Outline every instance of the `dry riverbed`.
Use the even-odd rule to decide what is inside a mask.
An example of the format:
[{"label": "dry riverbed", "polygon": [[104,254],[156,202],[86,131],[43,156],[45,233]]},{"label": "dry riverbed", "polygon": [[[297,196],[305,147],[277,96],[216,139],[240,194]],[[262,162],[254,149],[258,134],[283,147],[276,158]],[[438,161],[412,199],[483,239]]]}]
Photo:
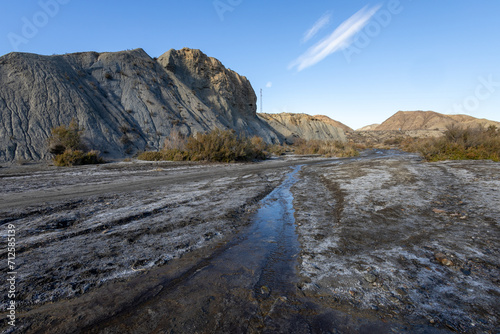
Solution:
[{"label": "dry riverbed", "polygon": [[[300,333],[391,332],[459,332],[496,333],[499,326],[500,280],[500,164],[486,161],[423,163],[417,156],[390,151],[368,152],[357,158],[332,160],[312,158],[281,159],[254,164],[216,165],[129,162],[64,169],[40,165],[0,168],[0,216],[2,244],[6,244],[7,224],[14,224],[16,232],[16,330],[33,333],[100,332],[104,333],[149,332],[144,328],[152,328],[158,332],[262,332],[283,331]],[[288,178],[293,166],[301,165],[290,188],[293,199],[293,213],[298,249],[286,251],[296,260],[296,279],[289,278],[295,288],[275,292],[270,282],[281,272],[271,273],[267,262],[278,259],[271,247],[269,256],[258,243],[280,243],[275,240],[260,239],[253,225],[264,200],[277,201],[267,196]],[[5,282],[8,269],[6,260],[0,264],[1,281]],[[2,315],[2,329],[9,333],[14,330]],[[238,262],[232,254],[249,253]],[[9,302],[8,294],[2,293],[2,305]],[[2,259],[7,259],[7,248],[1,247]]]},{"label": "dry riverbed", "polygon": [[300,288],[306,295],[321,299],[329,306],[349,312],[362,312],[387,320],[397,320],[409,324],[432,324],[434,328],[448,329],[455,332],[498,333],[500,322],[500,164],[487,161],[463,161],[432,163],[421,163],[418,157],[404,154],[377,159],[363,159],[307,168],[301,173],[302,180],[294,188],[297,227],[301,244],[300,274],[303,278]]}]

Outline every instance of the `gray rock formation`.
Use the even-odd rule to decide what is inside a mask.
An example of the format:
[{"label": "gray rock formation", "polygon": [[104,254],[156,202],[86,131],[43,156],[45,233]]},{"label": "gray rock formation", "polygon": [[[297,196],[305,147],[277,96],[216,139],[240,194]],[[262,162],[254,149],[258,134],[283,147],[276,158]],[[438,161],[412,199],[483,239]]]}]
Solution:
[{"label": "gray rock formation", "polygon": [[69,124],[73,118],[85,129],[85,140],[90,148],[100,150],[106,157],[118,158],[132,155],[141,150],[161,149],[165,139],[174,130],[187,135],[209,131],[215,128],[232,129],[249,136],[258,135],[268,142],[279,142],[281,137],[256,115],[256,96],[248,80],[223,66],[218,60],[208,57],[198,50],[185,49],[168,51],[156,61],[140,49],[110,53],[87,52],[53,56],[45,56],[23,53],[11,53],[0,57],[0,162],[18,159],[46,159],[50,157],[46,143],[53,127]]},{"label": "gray rock formation", "polygon": [[333,125],[337,122],[325,116],[318,117],[305,114],[282,113],[276,114],[269,114],[261,113],[257,115],[267,122],[274,130],[285,138],[288,143],[293,143],[295,139],[300,138],[308,140],[314,139],[323,140],[333,140],[346,141],[345,131],[340,127]]}]

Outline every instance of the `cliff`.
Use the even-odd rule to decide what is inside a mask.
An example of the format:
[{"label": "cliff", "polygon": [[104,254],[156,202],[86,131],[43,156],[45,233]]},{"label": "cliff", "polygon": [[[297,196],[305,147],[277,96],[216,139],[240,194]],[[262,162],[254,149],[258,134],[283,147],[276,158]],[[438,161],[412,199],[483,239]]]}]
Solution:
[{"label": "cliff", "polygon": [[85,140],[89,146],[102,152],[105,157],[118,158],[130,156],[141,150],[160,149],[166,137],[175,129],[186,135],[209,131],[215,128],[232,129],[249,136],[256,135],[263,137],[268,143],[279,142],[281,137],[256,115],[256,96],[248,80],[223,66],[218,60],[208,57],[198,50],[184,49],[178,51],[170,50],[156,60],[152,58],[141,49],[107,53],[88,52],[50,56],[22,53],[11,53],[0,57],[0,161],[11,161],[17,159],[46,159],[50,157],[47,148],[47,140],[53,127],[68,124],[74,118],[85,130]]}]

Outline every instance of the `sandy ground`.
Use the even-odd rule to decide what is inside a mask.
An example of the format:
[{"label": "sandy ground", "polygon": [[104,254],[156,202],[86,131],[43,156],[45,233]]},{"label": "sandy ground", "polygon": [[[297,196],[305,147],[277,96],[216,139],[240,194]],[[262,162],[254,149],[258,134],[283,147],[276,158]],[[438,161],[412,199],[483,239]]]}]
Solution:
[{"label": "sandy ground", "polygon": [[[187,290],[209,300],[233,300],[231,319],[220,320],[216,315],[229,310],[220,305],[208,307],[205,299],[182,314],[168,316],[171,332],[215,332],[199,321],[191,322],[195,331],[184,328],[189,314],[204,314],[228,331],[223,322],[238,322],[247,316],[262,324],[278,326],[280,317],[295,324],[295,333],[378,332],[449,332],[498,333],[500,308],[500,239],[500,164],[486,161],[423,163],[417,156],[390,151],[364,153],[360,158],[331,160],[306,158],[282,159],[253,164],[217,165],[131,162],[63,169],[47,166],[5,166],[0,169],[0,205],[1,241],[6,245],[8,223],[14,225],[16,232],[16,276],[17,330],[33,333],[98,332],[120,332],[116,321],[132,310],[148,315],[154,310],[177,311],[171,307]],[[284,181],[294,165],[303,165],[292,188],[294,221],[299,243],[295,289],[277,297],[271,306],[258,294],[271,295],[266,286],[255,286],[262,272],[256,267],[243,273],[234,283],[232,297],[221,296],[226,287],[218,281],[222,274],[212,274],[204,268],[217,267],[236,245],[242,245],[266,196]],[[204,284],[221,286],[218,294],[207,296],[193,288],[199,286],[200,272],[207,272]],[[238,332],[263,332],[250,321],[248,327],[238,327]],[[0,264],[0,278],[5,283],[8,270],[6,260]],[[2,330],[14,332],[2,315]],[[255,317],[251,312],[261,312],[266,304],[266,316]],[[130,331],[136,333],[141,320],[137,320]],[[2,292],[3,311],[9,300]],[[6,259],[7,247],[1,247],[2,259]],[[161,321],[149,315],[147,321]],[[110,327],[97,326],[106,322]]]}]

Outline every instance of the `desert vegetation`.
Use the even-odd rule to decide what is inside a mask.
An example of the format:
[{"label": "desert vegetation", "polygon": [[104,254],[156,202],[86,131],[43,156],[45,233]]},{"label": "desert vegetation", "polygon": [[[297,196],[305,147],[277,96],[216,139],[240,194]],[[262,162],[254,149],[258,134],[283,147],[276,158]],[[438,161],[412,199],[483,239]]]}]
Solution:
[{"label": "desert vegetation", "polygon": [[350,157],[359,155],[359,152],[352,143],[346,143],[338,141],[312,140],[297,139],[293,144],[289,145],[285,144],[281,145],[276,144],[270,145],[265,142],[261,137],[255,136],[251,138],[241,137],[236,134],[234,130],[222,130],[216,129],[211,132],[185,138],[182,134],[173,131],[170,136],[165,140],[164,147],[161,151],[149,151],[139,154],[138,160],[157,161],[167,160],[176,161],[198,161],[221,162],[234,162],[260,160],[265,159],[272,155],[280,156],[288,152],[303,155],[321,155],[327,157]]},{"label": "desert vegetation", "polygon": [[100,156],[98,151],[92,150],[89,151],[82,141],[82,136],[84,129],[79,126],[77,122],[73,119],[68,126],[63,125],[53,128],[48,141],[49,145],[49,151],[55,156],[53,160],[56,166],[67,166],[102,163],[104,161]]},{"label": "desert vegetation", "polygon": [[409,139],[405,140],[400,143],[400,148],[407,151],[420,153],[427,161],[456,160],[478,160],[487,159],[495,161],[500,161],[500,130],[493,126],[486,128],[463,128],[455,126],[449,126],[442,136],[437,138]]},{"label": "desert vegetation", "polygon": [[216,129],[207,133],[200,133],[194,136],[186,137],[180,133],[174,131],[165,141],[164,148],[158,152],[144,152],[139,155],[137,159],[152,161],[168,160],[175,161],[196,161],[219,162],[232,162],[249,161],[265,159],[266,155],[265,151],[266,145],[262,138],[258,137],[249,138],[238,136],[234,130],[224,130]]},{"label": "desert vegetation", "polygon": [[289,145],[290,150],[296,154],[304,155],[309,154],[318,154],[327,157],[351,157],[358,156],[359,152],[353,143],[343,142],[339,141],[325,140],[311,140],[297,139],[290,147]]}]

